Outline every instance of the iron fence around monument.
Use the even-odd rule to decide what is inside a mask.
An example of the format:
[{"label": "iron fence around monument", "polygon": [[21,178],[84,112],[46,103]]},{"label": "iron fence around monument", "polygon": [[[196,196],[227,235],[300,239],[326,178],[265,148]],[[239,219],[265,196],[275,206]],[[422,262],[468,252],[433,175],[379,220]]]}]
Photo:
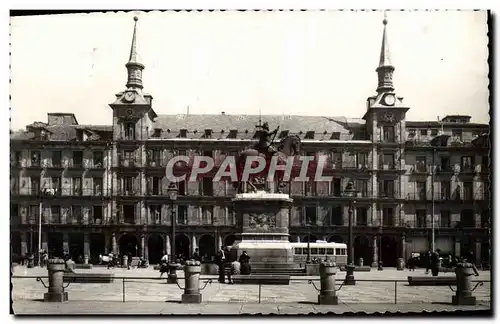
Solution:
[{"label": "iron fence around monument", "polygon": [[[204,303],[289,303],[316,304],[320,283],[319,276],[304,278],[290,278],[290,285],[246,284],[222,284],[218,282],[218,276],[206,275],[200,277],[200,287],[207,286],[202,292]],[[154,301],[180,302],[183,291],[180,286],[185,284],[185,279],[182,275],[178,277],[178,284],[167,284],[167,277],[114,276],[111,283],[80,283],[68,282],[65,290],[69,293],[69,300],[80,301],[90,300],[95,301],[119,301],[123,302]],[[417,303],[449,303],[455,290],[452,286],[410,286],[407,279],[356,279],[356,285],[343,285],[343,276],[338,274],[336,282],[337,295],[340,303],[398,304]],[[23,276],[13,275],[12,280],[12,300],[40,300],[47,289],[37,281],[48,281],[48,276]],[[485,303],[491,305],[491,280],[472,280],[473,292],[479,303]],[[93,275],[94,280],[99,278],[109,280],[109,276],[99,276]],[[155,285],[159,293],[154,293]]]}]

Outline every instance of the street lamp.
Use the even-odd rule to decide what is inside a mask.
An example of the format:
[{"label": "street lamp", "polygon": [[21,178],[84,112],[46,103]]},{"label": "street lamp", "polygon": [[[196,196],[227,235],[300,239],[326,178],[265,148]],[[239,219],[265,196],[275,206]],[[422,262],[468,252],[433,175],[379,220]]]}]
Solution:
[{"label": "street lamp", "polygon": [[176,185],[173,183],[168,187],[167,191],[171,204],[171,252],[169,269],[169,273],[167,281],[169,283],[177,283],[177,278],[176,271],[178,266],[176,262],[175,254],[176,246],[175,248],[176,225],[176,213],[174,209],[175,207],[175,201],[177,200],[178,190]]},{"label": "street lamp", "polygon": [[306,224],[306,225],[308,229],[307,249],[307,253],[306,264],[310,264],[311,262],[311,252],[310,248],[311,232],[311,226],[308,220]]},{"label": "street lamp", "polygon": [[346,276],[344,281],[344,285],[355,285],[354,270],[355,267],[353,261],[353,238],[352,240],[353,232],[353,211],[355,202],[354,198],[355,198],[357,194],[357,190],[356,190],[352,181],[349,181],[346,188],[344,192],[346,196],[351,198],[348,213],[348,250],[347,257],[348,257],[346,269]]}]

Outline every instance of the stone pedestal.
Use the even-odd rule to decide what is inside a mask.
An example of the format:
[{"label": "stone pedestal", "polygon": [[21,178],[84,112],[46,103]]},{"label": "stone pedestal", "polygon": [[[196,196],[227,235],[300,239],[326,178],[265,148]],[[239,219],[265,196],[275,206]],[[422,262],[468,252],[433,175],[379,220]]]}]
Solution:
[{"label": "stone pedestal", "polygon": [[351,264],[346,266],[346,276],[344,281],[344,285],[355,285],[356,283],[354,275],[354,272],[355,266]]},{"label": "stone pedestal", "polygon": [[64,291],[63,285],[64,273],[66,265],[64,260],[60,259],[49,259],[47,267],[48,271],[49,283],[48,292],[44,294],[44,302],[63,302],[68,300],[68,293]]},{"label": "stone pedestal", "polygon": [[186,265],[184,266],[185,280],[184,294],[183,294],[181,299],[182,303],[202,303],[202,296],[200,292],[200,287],[199,280],[200,282],[201,265],[199,261],[190,260],[186,262]]},{"label": "stone pedestal", "polygon": [[288,194],[269,193],[262,191],[254,193],[237,194],[233,200],[235,209],[237,226],[240,231],[240,238],[233,245],[231,251],[233,260],[238,258],[244,250],[250,257],[250,264],[268,268],[293,268],[294,266],[292,246],[289,241],[289,209],[293,201]]}]

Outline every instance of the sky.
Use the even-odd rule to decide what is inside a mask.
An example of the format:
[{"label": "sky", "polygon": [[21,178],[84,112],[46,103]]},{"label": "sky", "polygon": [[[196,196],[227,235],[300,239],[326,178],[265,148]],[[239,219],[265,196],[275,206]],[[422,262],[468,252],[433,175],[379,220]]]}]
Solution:
[{"label": "sky", "polygon": [[[376,93],[377,79],[375,70],[378,65],[382,38],[384,13],[380,11],[330,11],[297,12],[144,12],[53,15],[11,18],[11,129],[20,129],[35,121],[47,122],[47,112],[74,112],[80,124],[111,124],[112,112],[108,104],[114,101],[116,92],[124,91],[127,77],[125,67],[129,54],[135,15],[139,17],[137,37],[140,60],[146,67],[143,74],[144,92],[153,94],[153,107],[157,114],[185,114],[189,108],[189,114],[257,114],[342,116],[361,119],[366,110],[366,98]],[[488,47],[486,12],[460,11],[389,11],[387,30],[392,63],[395,67],[394,80],[397,95],[403,97],[410,109],[407,113],[407,120],[435,120],[448,114],[472,115],[472,122],[489,122],[488,87]]]}]

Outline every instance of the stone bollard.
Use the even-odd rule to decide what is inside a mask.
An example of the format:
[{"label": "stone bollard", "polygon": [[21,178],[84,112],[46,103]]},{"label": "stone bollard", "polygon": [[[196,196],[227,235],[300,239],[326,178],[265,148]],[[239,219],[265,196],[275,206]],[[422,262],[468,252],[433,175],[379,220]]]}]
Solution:
[{"label": "stone bollard", "polygon": [[34,266],[34,257],[31,253],[28,257],[27,269],[28,268],[33,268]]},{"label": "stone bollard", "polygon": [[182,296],[182,303],[202,303],[202,296],[200,292],[200,282],[201,264],[199,261],[191,260],[187,261],[184,267],[185,282],[184,293]]},{"label": "stone bollard", "polygon": [[49,283],[48,292],[44,294],[44,302],[62,302],[68,300],[68,293],[64,291],[63,282],[65,269],[66,265],[64,260],[60,259],[49,259],[47,266],[48,271]]},{"label": "stone bollard", "polygon": [[320,282],[321,284],[320,289],[320,293],[318,296],[318,303],[326,305],[338,305],[338,297],[336,296],[335,285],[335,277],[337,270],[336,263],[329,261],[320,263]]},{"label": "stone bollard", "polygon": [[398,258],[397,263],[397,270],[399,271],[403,271],[405,267],[405,263],[403,258]]},{"label": "stone bollard", "polygon": [[86,253],[86,255],[84,255],[84,263],[85,265],[89,264],[89,257]]},{"label": "stone bollard", "polygon": [[363,258],[359,258],[358,261],[360,267],[363,267],[364,265],[364,259]]},{"label": "stone bollard", "polygon": [[122,266],[123,268],[127,268],[128,266],[128,256],[124,255],[122,258]]},{"label": "stone bollard", "polygon": [[452,296],[452,304],[457,305],[476,305],[476,297],[472,296],[471,287],[472,276],[474,276],[474,272],[473,265],[469,263],[458,263],[455,270],[457,283],[456,292],[454,296]]}]

